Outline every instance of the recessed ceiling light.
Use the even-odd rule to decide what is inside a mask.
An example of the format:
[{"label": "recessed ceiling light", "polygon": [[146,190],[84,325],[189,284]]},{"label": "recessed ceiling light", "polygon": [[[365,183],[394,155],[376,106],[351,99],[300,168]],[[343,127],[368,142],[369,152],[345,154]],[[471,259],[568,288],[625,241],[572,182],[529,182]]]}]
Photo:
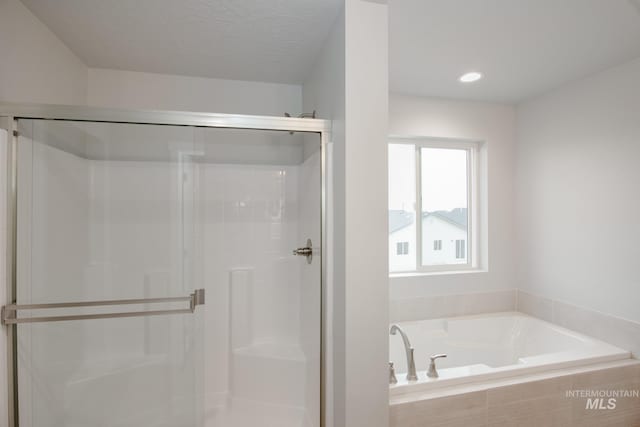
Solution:
[{"label": "recessed ceiling light", "polygon": [[477,72],[470,72],[463,74],[459,79],[460,82],[467,83],[474,82],[480,80],[483,76],[481,73]]}]

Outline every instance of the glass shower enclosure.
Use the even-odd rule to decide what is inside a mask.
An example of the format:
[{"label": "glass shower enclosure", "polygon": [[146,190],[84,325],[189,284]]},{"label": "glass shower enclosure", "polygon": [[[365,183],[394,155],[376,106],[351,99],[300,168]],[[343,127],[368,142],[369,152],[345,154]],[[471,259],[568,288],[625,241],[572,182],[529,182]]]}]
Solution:
[{"label": "glass shower enclosure", "polygon": [[4,107],[9,157],[10,287],[1,319],[10,332],[11,424],[22,427],[156,427],[318,427],[322,426],[323,235],[323,173],[327,124],[323,120],[179,113],[150,113],[64,107]]}]

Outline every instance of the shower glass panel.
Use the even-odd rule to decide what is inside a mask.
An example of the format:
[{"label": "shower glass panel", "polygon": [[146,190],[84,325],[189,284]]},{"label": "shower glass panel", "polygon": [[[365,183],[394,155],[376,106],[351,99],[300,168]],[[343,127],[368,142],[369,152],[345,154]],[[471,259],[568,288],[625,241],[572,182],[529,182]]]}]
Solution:
[{"label": "shower glass panel", "polygon": [[[320,247],[321,201],[320,136],[316,133],[178,126],[20,119],[18,123],[17,279],[16,304],[39,304],[190,296],[196,289],[206,289],[206,303],[191,313],[17,324],[17,393],[20,427],[140,427],[249,427],[318,427],[320,423],[321,286]],[[189,301],[24,310],[17,314],[18,319],[189,308]],[[306,246],[307,238],[312,241],[313,258],[293,255],[293,249]]]}]

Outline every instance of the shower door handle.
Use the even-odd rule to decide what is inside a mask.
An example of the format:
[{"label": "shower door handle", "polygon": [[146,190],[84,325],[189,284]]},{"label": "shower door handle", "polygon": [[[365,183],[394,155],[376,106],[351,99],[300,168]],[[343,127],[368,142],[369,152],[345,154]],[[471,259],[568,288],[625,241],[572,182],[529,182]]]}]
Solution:
[{"label": "shower door handle", "polygon": [[[194,313],[197,306],[205,304],[205,289],[197,289],[188,296],[115,300],[111,300],[33,304],[8,304],[2,307],[1,312],[1,318],[2,324],[7,325],[25,323],[54,322],[59,321],[118,318],[176,314],[187,314]],[[17,318],[17,312],[23,310],[37,310],[71,308],[80,308],[106,306],[114,306],[163,303],[175,303],[177,302],[188,302],[188,308],[180,308],[160,310],[134,311],[110,313],[83,314]]]},{"label": "shower door handle", "polygon": [[306,245],[305,247],[301,247],[294,250],[293,251],[293,255],[298,256],[305,256],[307,259],[307,263],[311,265],[313,253],[312,242],[310,239],[307,239]]}]

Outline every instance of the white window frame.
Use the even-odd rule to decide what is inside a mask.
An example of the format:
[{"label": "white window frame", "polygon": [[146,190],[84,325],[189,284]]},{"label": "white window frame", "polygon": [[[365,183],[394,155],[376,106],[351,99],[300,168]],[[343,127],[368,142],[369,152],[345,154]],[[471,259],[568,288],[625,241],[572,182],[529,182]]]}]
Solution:
[{"label": "white window frame", "polygon": [[[416,249],[416,268],[412,270],[398,270],[390,272],[390,276],[412,273],[436,273],[470,271],[479,269],[481,256],[479,243],[480,229],[480,203],[479,196],[480,168],[479,161],[482,141],[441,138],[419,137],[403,137],[393,136],[389,138],[388,144],[415,145],[415,185]],[[468,216],[466,253],[467,251],[467,263],[446,264],[427,266],[422,266],[422,211],[421,148],[459,149],[467,151],[467,208]]]}]

